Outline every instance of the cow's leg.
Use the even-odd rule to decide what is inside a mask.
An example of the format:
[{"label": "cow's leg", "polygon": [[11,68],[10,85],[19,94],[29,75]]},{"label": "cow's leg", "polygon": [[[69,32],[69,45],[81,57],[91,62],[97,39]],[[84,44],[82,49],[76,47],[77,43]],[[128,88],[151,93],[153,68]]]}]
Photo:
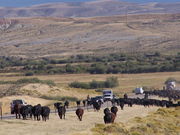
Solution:
[{"label": "cow's leg", "polygon": [[16,119],[18,119],[17,112],[16,114]]},{"label": "cow's leg", "polygon": [[62,119],[62,115],[59,115],[60,119]]}]

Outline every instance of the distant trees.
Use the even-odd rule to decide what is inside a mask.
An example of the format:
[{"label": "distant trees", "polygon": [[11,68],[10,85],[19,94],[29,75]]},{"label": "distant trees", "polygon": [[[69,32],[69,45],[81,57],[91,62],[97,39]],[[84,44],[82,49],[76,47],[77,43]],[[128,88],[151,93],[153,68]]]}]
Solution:
[{"label": "distant trees", "polygon": [[26,73],[25,72],[25,76],[33,76],[35,74],[31,71],[30,71]]},{"label": "distant trees", "polygon": [[[35,59],[21,59],[6,57],[0,57],[0,68],[3,72],[6,71],[6,67],[21,66],[21,71],[22,71],[28,76],[34,74],[62,74],[67,73],[74,74],[79,73],[102,74],[107,74],[130,73],[138,73],[159,72],[176,71],[180,71],[180,56],[178,52],[176,55],[165,55],[161,54],[158,52],[154,52],[152,53],[136,54],[132,54],[116,53],[99,56],[91,55],[81,55],[71,56],[66,58],[54,59],[45,58],[39,59],[33,60]],[[9,72],[12,68],[8,68]],[[13,69],[13,72],[16,71],[16,69]],[[17,67],[17,72],[19,70]]]},{"label": "distant trees", "polygon": [[116,77],[110,77],[105,80],[107,81],[100,81],[92,80],[92,81],[88,83],[82,82],[78,82],[76,81],[69,84],[70,87],[77,88],[90,89],[105,88],[113,88],[119,86],[118,78]]}]

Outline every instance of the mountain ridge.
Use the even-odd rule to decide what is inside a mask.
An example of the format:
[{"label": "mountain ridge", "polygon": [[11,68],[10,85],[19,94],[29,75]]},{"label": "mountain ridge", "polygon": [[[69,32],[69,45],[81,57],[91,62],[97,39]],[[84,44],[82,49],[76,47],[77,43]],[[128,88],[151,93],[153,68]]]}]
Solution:
[{"label": "mountain ridge", "polygon": [[15,17],[86,17],[103,16],[120,15],[128,13],[129,14],[137,14],[158,13],[180,13],[180,2],[174,3],[155,3],[141,4],[126,2],[115,0],[95,0],[97,1],[79,2],[66,2],[50,3],[35,5],[28,7],[12,8],[0,7],[0,17],[2,18]]}]

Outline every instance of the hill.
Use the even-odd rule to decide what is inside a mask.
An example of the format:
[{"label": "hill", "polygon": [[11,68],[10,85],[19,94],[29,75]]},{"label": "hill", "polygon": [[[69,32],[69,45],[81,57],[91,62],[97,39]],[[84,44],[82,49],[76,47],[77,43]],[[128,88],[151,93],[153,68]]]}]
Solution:
[{"label": "hill", "polygon": [[101,54],[125,52],[125,53],[144,52],[152,52],[159,51],[163,53],[173,53],[179,52],[180,48],[179,44],[180,40],[180,14],[153,14],[145,15],[138,15],[118,16],[103,17],[83,18],[38,18],[18,18],[0,19],[0,56],[28,58],[53,57],[61,57],[74,55],[81,54]]},{"label": "hill", "polygon": [[140,4],[134,3],[124,2],[117,0],[94,0],[96,1],[84,2],[64,2],[36,5],[28,7],[11,8],[5,7],[0,8],[0,17],[33,17],[37,16],[52,17],[83,17],[102,16],[109,16],[114,15],[125,14],[127,10],[128,14],[136,14],[157,13],[180,13],[180,3],[158,3]]}]

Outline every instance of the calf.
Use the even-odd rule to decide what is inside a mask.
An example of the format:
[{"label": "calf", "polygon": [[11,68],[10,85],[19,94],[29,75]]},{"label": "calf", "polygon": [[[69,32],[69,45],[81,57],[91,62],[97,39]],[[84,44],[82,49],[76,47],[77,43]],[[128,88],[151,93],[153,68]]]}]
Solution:
[{"label": "calf", "polygon": [[80,121],[82,121],[82,117],[84,113],[84,110],[82,108],[78,108],[76,111],[76,115],[77,115]]}]

